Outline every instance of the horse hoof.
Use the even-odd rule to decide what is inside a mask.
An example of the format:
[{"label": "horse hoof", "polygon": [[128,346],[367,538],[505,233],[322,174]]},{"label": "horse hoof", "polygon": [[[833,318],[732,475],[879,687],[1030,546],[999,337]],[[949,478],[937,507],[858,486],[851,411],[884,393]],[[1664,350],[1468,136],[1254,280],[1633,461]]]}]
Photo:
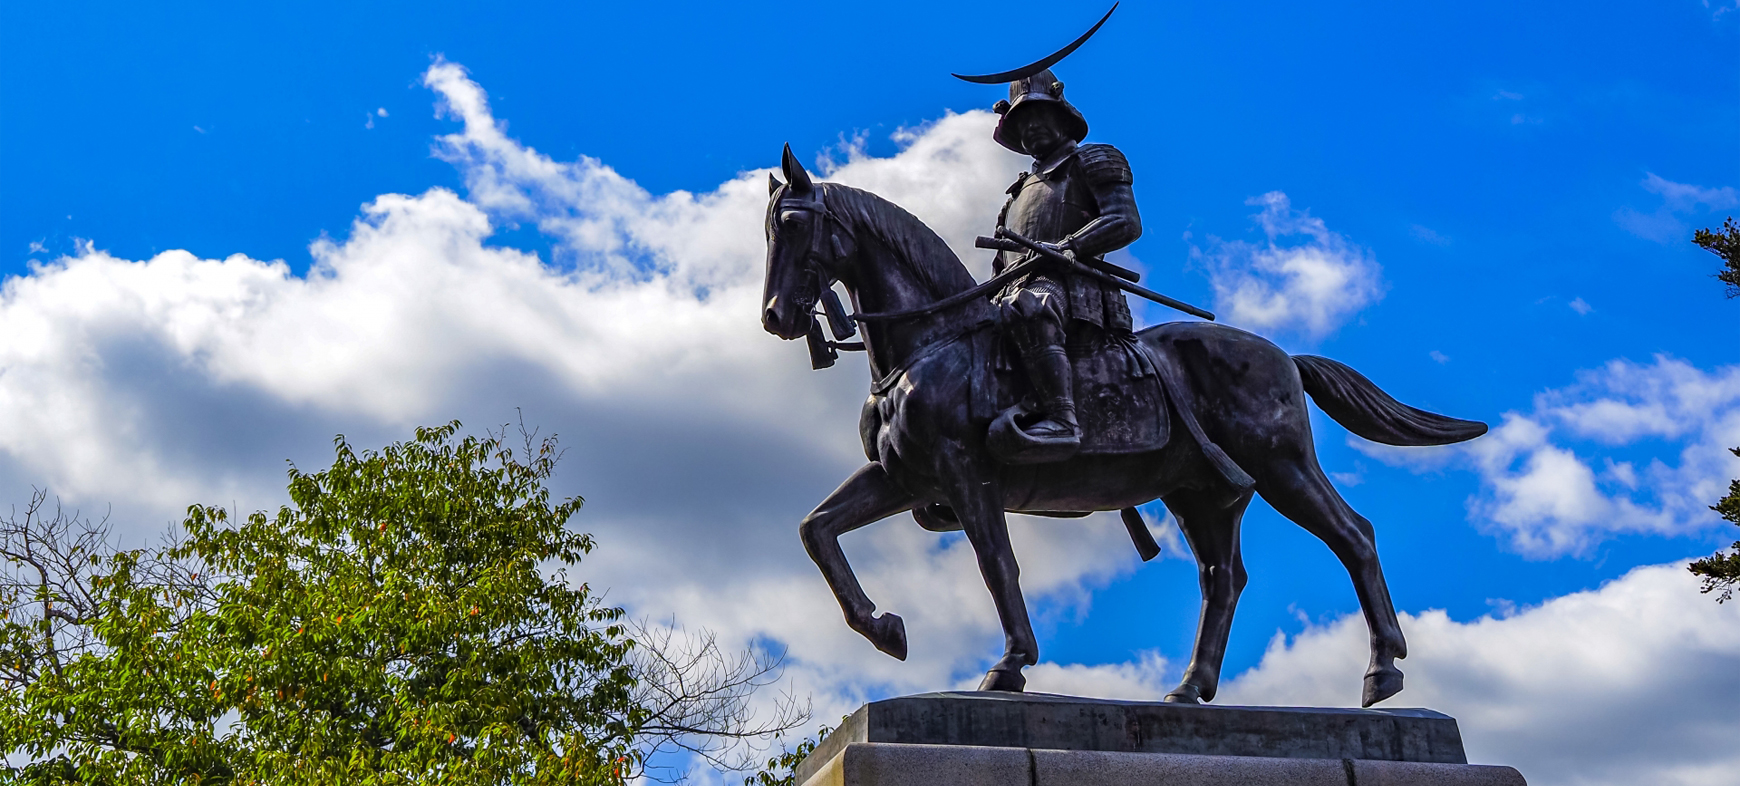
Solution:
[{"label": "horse hoof", "polygon": [[1026,680],[1024,676],[1019,670],[999,669],[992,669],[986,674],[979,687],[979,691],[1023,692]]},{"label": "horse hoof", "polygon": [[1362,707],[1368,707],[1393,696],[1403,689],[1403,675],[1400,670],[1392,667],[1365,674],[1362,698]]},{"label": "horse hoof", "polygon": [[901,661],[906,660],[908,653],[908,644],[903,619],[896,614],[888,613],[872,617],[873,635],[869,638],[877,649]]},{"label": "horse hoof", "polygon": [[1186,682],[1164,696],[1163,701],[1169,703],[1201,704],[1200,690],[1195,686]]}]

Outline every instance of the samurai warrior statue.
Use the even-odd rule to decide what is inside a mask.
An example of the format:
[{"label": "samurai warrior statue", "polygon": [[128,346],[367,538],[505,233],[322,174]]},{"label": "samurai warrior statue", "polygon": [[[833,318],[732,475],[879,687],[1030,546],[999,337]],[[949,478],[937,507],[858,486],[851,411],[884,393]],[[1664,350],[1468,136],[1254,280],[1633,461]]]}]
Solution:
[{"label": "samurai warrior statue", "polygon": [[[1047,68],[1011,81],[1008,101],[999,101],[995,108],[1001,116],[993,138],[1004,147],[1032,156],[1032,168],[1018,177],[998,218],[998,230],[1009,229],[1076,259],[1092,259],[1129,245],[1141,235],[1141,223],[1132,191],[1133,174],[1122,152],[1107,144],[1082,144],[1089,127],[1080,111],[1063,97],[1064,84]],[[1034,390],[1033,401],[1043,418],[1023,429],[1029,437],[1065,452],[1080,445],[1081,436],[1073,393],[1070,349],[1083,353],[1133,329],[1124,291],[1097,278],[1053,266],[1015,279],[994,297],[1008,337]],[[1011,251],[1000,251],[993,267],[998,273],[1027,256]]]}]

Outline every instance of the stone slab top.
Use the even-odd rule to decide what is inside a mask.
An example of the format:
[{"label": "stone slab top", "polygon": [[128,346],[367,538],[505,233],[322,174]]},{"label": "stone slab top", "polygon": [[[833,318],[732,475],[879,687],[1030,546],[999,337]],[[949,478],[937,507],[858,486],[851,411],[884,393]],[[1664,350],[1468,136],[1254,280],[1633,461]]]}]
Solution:
[{"label": "stone slab top", "polygon": [[849,715],[797,769],[795,782],[801,783],[851,743],[890,743],[1284,758],[1336,759],[1463,764],[1467,762],[1456,719],[1433,710],[1416,708],[1374,709],[1202,705],[1088,698],[1036,693],[952,691],[920,694],[870,702]]}]

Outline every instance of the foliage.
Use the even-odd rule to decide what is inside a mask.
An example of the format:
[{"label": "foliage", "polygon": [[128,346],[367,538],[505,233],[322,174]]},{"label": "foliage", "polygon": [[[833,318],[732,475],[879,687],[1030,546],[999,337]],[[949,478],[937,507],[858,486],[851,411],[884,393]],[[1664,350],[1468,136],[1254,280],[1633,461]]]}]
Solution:
[{"label": "foliage", "polygon": [[[1703,228],[1695,231],[1693,242],[1724,259],[1725,269],[1715,274],[1727,287],[1727,293],[1730,298],[1740,296],[1740,227],[1730,216],[1718,233]],[[1718,552],[1710,557],[1693,561],[1688,567],[1690,572],[1703,578],[1701,592],[1706,593],[1717,592],[1718,603],[1731,599],[1735,586],[1740,585],[1740,541],[1736,541],[1729,552]],[[1728,520],[1740,527],[1740,480],[1731,481],[1728,495],[1711,508]],[[1740,447],[1731,450],[1740,457]]]},{"label": "foliage", "polygon": [[289,506],[234,522],[222,507],[191,506],[176,538],[160,547],[127,551],[106,548],[105,527],[62,515],[45,516],[46,494],[38,492],[24,516],[0,522],[0,551],[11,567],[0,586],[0,750],[32,761],[6,771],[26,783],[288,783],[619,784],[644,772],[650,754],[668,748],[718,752],[720,744],[689,742],[698,735],[734,740],[782,731],[798,722],[788,702],[774,722],[755,727],[746,708],[748,693],[768,682],[778,663],[760,655],[724,660],[715,646],[685,658],[637,646],[621,610],[601,604],[588,586],[565,576],[594,546],[592,537],[565,529],[582,500],[551,501],[545,485],[559,456],[554,441],[525,436],[523,452],[508,447],[500,435],[456,438],[458,423],[417,430],[415,441],[358,453],[340,436],[333,466],[317,473],[289,469]]},{"label": "foliage", "polygon": [[1700,229],[1695,232],[1693,242],[1720,257],[1724,262],[1724,269],[1714,275],[1726,285],[1728,298],[1740,297],[1740,225],[1731,217],[1726,219],[1720,231],[1714,232],[1707,229]]},{"label": "foliage", "polygon": [[[1694,574],[1703,578],[1701,591],[1705,593],[1718,592],[1717,599],[1720,604],[1731,598],[1734,590],[1740,583],[1740,541],[1736,541],[1728,552],[1719,552],[1709,557],[1693,561],[1687,568]],[[1730,482],[1729,494],[1711,508],[1717,512],[1726,520],[1740,527],[1740,479]],[[1740,456],[1740,447],[1731,450],[1736,456]]]},{"label": "foliage", "polygon": [[767,760],[765,766],[758,772],[744,779],[745,786],[795,786],[795,770],[818,746],[821,740],[825,739],[832,730],[826,726],[822,726],[815,737],[805,738],[795,748],[787,749],[782,745],[781,753]]}]

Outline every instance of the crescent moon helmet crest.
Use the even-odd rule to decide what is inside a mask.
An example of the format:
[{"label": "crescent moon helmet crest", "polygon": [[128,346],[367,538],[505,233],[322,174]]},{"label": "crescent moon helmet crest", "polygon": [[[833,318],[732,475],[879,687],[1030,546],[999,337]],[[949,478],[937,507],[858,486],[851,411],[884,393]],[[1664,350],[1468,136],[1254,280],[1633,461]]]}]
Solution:
[{"label": "crescent moon helmet crest", "polygon": [[1019,68],[994,74],[974,75],[950,74],[964,81],[981,84],[995,84],[1020,80],[1045,71],[1071,54],[1097,32],[1115,11],[1119,4],[1115,2],[1109,11],[1089,30],[1071,43],[1052,54],[1035,62]]},{"label": "crescent moon helmet crest", "polygon": [[982,84],[1009,83],[1009,98],[996,104],[994,109],[1001,117],[992,138],[1001,145],[1018,153],[1027,153],[1020,137],[1019,127],[1010,120],[1025,106],[1047,105],[1054,108],[1063,126],[1062,131],[1079,143],[1088,134],[1088,125],[1081,112],[1063,97],[1064,84],[1048,69],[1077,49],[1099,30],[1119,5],[1115,2],[1111,9],[1089,30],[1067,46],[1040,60],[1017,69],[989,75],[953,75],[965,81]]}]

